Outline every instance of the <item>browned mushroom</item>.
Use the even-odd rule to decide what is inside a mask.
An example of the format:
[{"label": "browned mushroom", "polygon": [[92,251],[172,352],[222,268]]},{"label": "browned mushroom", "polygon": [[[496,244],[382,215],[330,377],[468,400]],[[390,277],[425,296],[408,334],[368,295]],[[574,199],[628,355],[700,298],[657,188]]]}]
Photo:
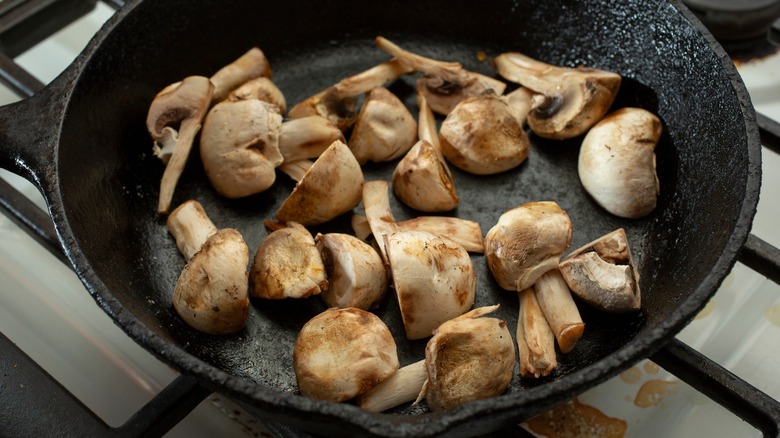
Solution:
[{"label": "browned mushroom", "polygon": [[271,70],[269,62],[262,51],[258,47],[253,47],[236,60],[217,71],[210,79],[215,87],[211,102],[215,104],[225,99],[231,91],[250,80],[259,77],[271,78]]},{"label": "browned mushroom", "polygon": [[284,96],[277,86],[267,77],[260,77],[249,80],[229,93],[226,100],[231,101],[256,99],[273,104],[278,108],[278,112],[283,116],[286,112],[286,101]]},{"label": "browned mushroom", "polygon": [[400,99],[384,87],[377,87],[368,92],[353,128],[348,144],[355,157],[361,165],[367,162],[381,162],[393,160],[405,154],[415,143],[417,136],[417,123],[412,115]]},{"label": "browned mushroom", "polygon": [[585,325],[575,304],[568,286],[558,269],[552,269],[541,276],[534,285],[535,296],[539,307],[544,315],[557,341],[562,354],[570,352],[583,334]]}]

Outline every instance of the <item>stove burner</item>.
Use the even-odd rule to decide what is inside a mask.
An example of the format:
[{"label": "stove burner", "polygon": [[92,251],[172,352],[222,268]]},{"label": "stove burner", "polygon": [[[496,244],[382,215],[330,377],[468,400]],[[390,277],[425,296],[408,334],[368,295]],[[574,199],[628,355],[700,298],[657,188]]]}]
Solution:
[{"label": "stove burner", "polygon": [[765,38],[772,22],[780,16],[780,0],[683,0],[683,2],[702,22],[706,26],[719,42],[725,43],[755,39]]}]

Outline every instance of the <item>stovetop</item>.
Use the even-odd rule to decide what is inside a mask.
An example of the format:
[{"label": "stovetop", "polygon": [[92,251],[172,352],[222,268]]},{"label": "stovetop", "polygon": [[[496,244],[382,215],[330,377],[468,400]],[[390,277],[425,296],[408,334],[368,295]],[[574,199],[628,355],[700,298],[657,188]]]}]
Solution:
[{"label": "stovetop", "polygon": [[[73,272],[6,216],[0,215],[0,331],[109,425],[118,427],[179,375],[128,338],[94,302]],[[597,435],[609,430],[624,430],[628,437],[685,437],[700,433],[709,436],[761,436],[758,430],[650,360],[645,360],[614,378],[578,396],[575,400],[523,425],[523,429],[543,436],[555,431],[560,436]],[[720,289],[700,314],[677,338],[775,399],[780,399],[780,381],[776,378],[780,355],[775,341],[780,335],[780,286],[738,262]],[[15,62],[45,84],[65,69],[93,34],[121,2],[92,2],[90,12],[42,43],[13,58]],[[267,435],[271,432],[223,396],[212,395],[166,435],[176,437]],[[775,48],[754,59],[736,61],[758,112],[780,121],[780,55]],[[763,187],[752,233],[776,247],[780,246],[780,229],[776,222],[780,215],[780,155],[764,149],[763,160]],[[1,169],[0,176],[43,209],[43,199],[31,184]],[[11,90],[0,86],[0,104],[19,99]]]}]

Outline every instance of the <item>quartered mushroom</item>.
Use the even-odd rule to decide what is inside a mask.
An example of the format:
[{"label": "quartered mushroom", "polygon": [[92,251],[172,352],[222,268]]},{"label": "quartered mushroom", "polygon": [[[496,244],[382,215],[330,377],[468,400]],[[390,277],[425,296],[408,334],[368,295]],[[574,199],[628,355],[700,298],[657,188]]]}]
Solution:
[{"label": "quartered mushroom", "polygon": [[249,80],[230,92],[226,99],[229,101],[256,99],[272,104],[277,107],[279,113],[283,116],[286,112],[286,100],[280,89],[267,77],[260,77]]},{"label": "quartered mushroom", "polygon": [[341,309],[331,308],[314,317],[306,323],[298,334],[293,351],[294,371],[301,394],[311,398],[339,402],[351,399],[363,393],[394,374],[399,368],[396,345],[389,330],[382,320],[370,312],[354,308]]},{"label": "quartered mushroom", "polygon": [[217,71],[210,79],[215,87],[211,102],[215,104],[225,99],[229,93],[241,85],[252,79],[260,77],[271,78],[271,71],[270,64],[262,51],[258,47],[253,47],[236,60]]},{"label": "quartered mushroom", "polygon": [[323,223],[349,211],[360,203],[364,179],[362,169],[348,148],[343,142],[336,140],[324,151],[298,182],[293,191],[283,203],[275,215],[277,220],[285,222],[294,221],[306,225],[314,225]]},{"label": "quartered mushroom", "polygon": [[303,298],[319,294],[328,287],[325,267],[319,251],[312,236],[306,228],[296,222],[287,222],[285,227],[268,234],[259,247],[254,257],[249,276],[250,283],[249,292],[251,296],[266,299]]},{"label": "quartered mushroom", "polygon": [[423,72],[424,74],[417,82],[417,91],[425,96],[432,110],[438,114],[446,115],[461,101],[468,97],[482,95],[488,91],[501,96],[507,85],[501,81],[463,68],[459,62],[445,62],[424,57],[403,49],[385,38],[378,36],[375,40],[378,47],[392,55],[415,71]]},{"label": "quartered mushroom", "polygon": [[154,142],[153,151],[166,165],[161,181],[158,208],[158,212],[163,214],[168,212],[176,186],[186,163],[195,137],[201,128],[201,124],[208,108],[214,88],[208,78],[200,76],[190,76],[161,90],[151,103],[146,122],[147,128]]},{"label": "quartered mushroom", "polygon": [[342,130],[346,130],[354,124],[357,116],[357,101],[356,97],[388,83],[412,71],[407,65],[397,60],[390,60],[353,76],[343,79],[337,83],[295,105],[288,113],[289,117],[296,118],[318,115],[326,118],[335,124]]},{"label": "quartered mushroom", "polygon": [[656,171],[656,157],[654,151],[662,132],[662,125],[658,117],[648,111],[638,108],[622,108],[608,115],[592,128],[584,138],[580,151],[578,165],[578,173],[584,188],[600,206],[614,215],[626,218],[639,218],[645,216],[654,210],[659,192],[659,183]]},{"label": "quartered mushroom", "polygon": [[442,152],[449,162],[467,172],[483,175],[503,172],[518,166],[527,158],[529,151],[529,139],[507,101],[493,94],[486,94],[464,99],[448,114],[439,131]]},{"label": "quartered mushroom", "polygon": [[393,160],[403,155],[415,144],[417,137],[417,123],[411,113],[396,95],[383,87],[377,87],[367,93],[353,128],[348,144],[355,157],[361,165],[367,162],[381,162]]},{"label": "quartered mushroom", "polygon": [[434,329],[444,322],[468,311],[474,303],[476,287],[476,274],[469,255],[463,247],[450,239],[422,231],[400,231],[389,208],[388,185],[385,181],[373,181],[365,183],[363,198],[364,209],[373,233],[389,265],[407,339],[420,339],[430,336]]},{"label": "quartered mushroom", "polygon": [[559,268],[566,282],[574,294],[596,308],[607,312],[621,313],[639,310],[641,306],[641,294],[639,284],[639,273],[633,261],[625,231],[621,228],[589,243],[574,251],[560,262]]},{"label": "quartered mushroom", "polygon": [[505,321],[490,317],[481,317],[494,311],[498,306],[478,308],[444,323],[435,330],[433,336],[426,345],[425,359],[399,369],[396,373],[359,397],[356,403],[363,409],[374,412],[380,412],[410,401],[426,399],[429,409],[434,412],[446,410],[471,401],[489,398],[502,394],[511,383],[515,362],[515,352],[513,342]]},{"label": "quartered mushroom", "polygon": [[328,288],[321,293],[322,300],[330,307],[346,308],[351,307],[367,310],[379,304],[384,297],[388,283],[387,271],[381,257],[370,245],[351,235],[339,233],[318,234],[315,238],[316,246],[320,252],[328,280]]},{"label": "quartered mushroom", "polygon": [[498,74],[510,81],[518,83],[544,96],[544,100],[538,103],[528,116],[528,123],[532,131],[542,137],[557,139],[565,139],[577,136],[585,132],[605,115],[614,101],[621,83],[621,76],[617,73],[585,67],[570,68],[551,65],[516,52],[509,52],[497,56],[493,61]]},{"label": "quartered mushroom", "polygon": [[249,307],[247,276],[246,268],[249,258],[248,248],[241,234],[235,229],[217,229],[198,202],[190,200],[175,209],[168,217],[167,224],[169,231],[174,237],[180,250],[187,260],[187,264],[177,280],[173,295],[173,307],[188,325],[202,332],[210,334],[225,334],[237,332],[243,328],[247,320]]},{"label": "quartered mushroom", "polygon": [[[400,231],[424,231],[449,238],[456,242],[469,252],[478,253],[484,253],[484,241],[480,224],[477,222],[456,217],[436,216],[420,216],[396,223]],[[351,220],[351,225],[356,237],[363,241],[373,234],[366,216],[354,215]]]},{"label": "quartered mushroom", "polygon": [[557,341],[562,353],[567,353],[571,351],[583,334],[585,325],[581,317],[578,309],[573,299],[572,294],[566,282],[558,269],[552,269],[541,276],[534,284],[534,290],[538,305],[545,317]]},{"label": "quartered mushroom", "polygon": [[438,212],[451,210],[457,207],[459,198],[456,192],[452,175],[441,152],[434,116],[424,96],[420,95],[418,100],[420,108],[419,112],[418,133],[419,140],[397,165],[392,176],[392,185],[393,191],[398,198],[407,205],[418,210],[428,212]]}]

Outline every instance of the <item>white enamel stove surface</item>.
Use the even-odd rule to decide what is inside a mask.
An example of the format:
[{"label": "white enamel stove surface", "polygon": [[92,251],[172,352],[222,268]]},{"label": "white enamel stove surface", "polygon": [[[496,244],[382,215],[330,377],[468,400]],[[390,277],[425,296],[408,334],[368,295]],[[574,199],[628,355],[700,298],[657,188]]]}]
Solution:
[{"label": "white enamel stove surface", "polygon": [[[4,216],[0,214],[0,330],[110,425],[118,426],[178,375],[174,372],[128,338],[92,300],[72,271],[47,252]],[[780,338],[780,287],[738,264],[719,291],[698,318],[682,332],[679,338],[774,397],[780,399],[780,385],[776,372],[780,363],[780,350],[774,340]],[[761,436],[755,429],[653,364],[645,361],[620,377],[615,378],[581,395],[578,401],[597,408],[603,415],[621,420],[628,426],[626,436],[648,437],[727,436]],[[17,62],[44,82],[49,82],[66,67],[113,11],[99,1],[96,10],[32,50],[17,58]],[[261,436],[268,433],[261,425],[223,397],[211,396],[169,433],[170,437]],[[764,151],[762,196],[753,229],[754,234],[776,246],[780,246],[780,196],[780,156]],[[741,65],[740,69],[759,112],[780,120],[780,54],[769,58]],[[28,182],[1,170],[0,175],[43,207],[42,197]],[[18,99],[0,85],[0,104],[10,103]]]}]

